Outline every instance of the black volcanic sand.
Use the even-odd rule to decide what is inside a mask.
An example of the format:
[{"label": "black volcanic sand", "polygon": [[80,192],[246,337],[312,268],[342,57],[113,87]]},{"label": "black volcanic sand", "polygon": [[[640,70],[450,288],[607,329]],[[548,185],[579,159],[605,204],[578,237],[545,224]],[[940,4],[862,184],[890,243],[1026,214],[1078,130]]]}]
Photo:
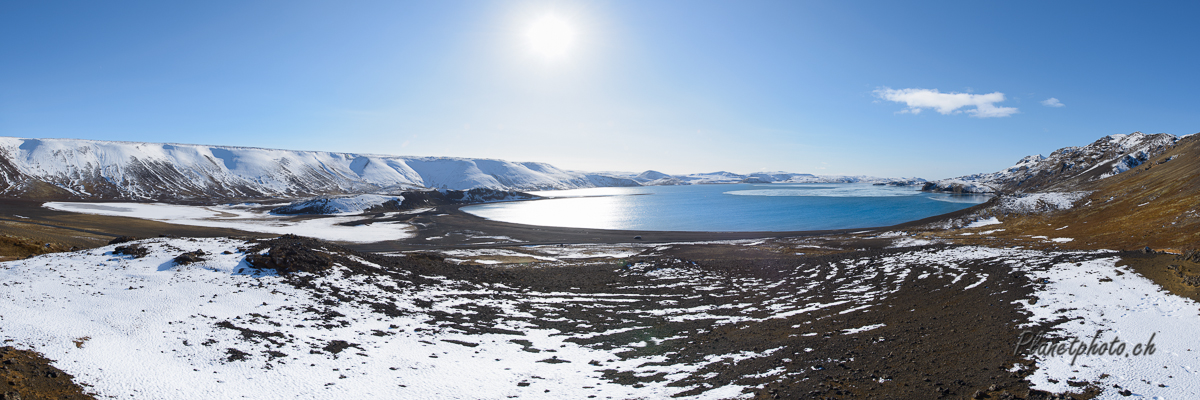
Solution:
[{"label": "black volcanic sand", "polygon": [[[670,322],[658,319],[628,321],[629,326],[653,326],[654,337],[686,336],[635,350],[630,355],[669,355],[669,364],[698,362],[708,355],[783,348],[767,357],[708,367],[677,383],[684,386],[731,382],[748,386],[767,385],[755,393],[755,398],[967,398],[980,392],[981,398],[1048,398],[1048,393],[1031,392],[1021,373],[1007,371],[1016,363],[1029,365],[1027,361],[1012,353],[1022,329],[1016,327],[1025,319],[1012,302],[1031,296],[1031,282],[1002,263],[981,262],[970,267],[997,279],[989,280],[987,288],[962,289],[973,282],[951,283],[949,278],[912,279],[917,275],[935,270],[933,266],[909,265],[911,272],[902,290],[888,295],[871,308],[879,312],[848,312],[854,303],[785,318],[720,326],[712,330],[710,321]],[[735,258],[701,259],[675,258],[708,246],[679,246],[677,250],[648,261],[652,266],[625,273],[594,267],[515,269],[514,283],[545,291],[565,291],[577,286],[582,292],[611,292],[622,286],[638,286],[640,272],[667,266],[685,266],[704,274],[728,279],[755,278],[770,284],[795,273],[798,264],[819,266],[817,274],[824,282],[807,301],[834,302],[845,285],[831,282],[842,278],[869,275],[873,265],[832,268],[830,264],[850,259],[885,256],[905,250],[872,250],[820,257],[748,257],[744,252]],[[681,292],[679,288],[640,288],[638,293],[663,295],[680,301],[672,307],[732,306],[740,303],[761,304],[770,298],[799,291],[794,280],[778,287],[711,292]],[[607,317],[621,311],[597,310],[582,304],[564,306],[563,315],[548,315],[546,319],[568,318],[571,322],[540,324],[570,333],[579,319],[594,324],[612,323]],[[661,377],[640,378],[613,370],[605,377],[628,384]],[[885,275],[864,282],[877,291],[898,285]],[[576,342],[603,346],[605,341],[626,342],[629,338],[600,337]],[[845,330],[875,324],[886,325],[861,334],[839,334]],[[760,379],[745,376],[782,367],[783,374]],[[634,304],[630,307],[653,308],[654,304]],[[623,335],[642,335],[648,332],[636,330]],[[806,332],[824,332],[817,336],[801,336]],[[789,373],[797,376],[778,379]],[[715,377],[699,376],[715,372]]]},{"label": "black volcanic sand", "polygon": [[[416,230],[416,237],[403,240],[361,244],[345,244],[358,251],[380,252],[424,250],[443,248],[471,248],[512,245],[607,243],[656,243],[748,239],[825,235],[872,230],[868,228],[841,230],[778,232],[699,232],[677,231],[631,231],[535,226],[489,220],[460,211],[460,205],[438,206],[429,212],[386,217],[384,213],[362,216],[361,220],[346,225],[394,221],[412,224]],[[0,234],[7,234],[59,245],[65,250],[71,247],[85,248],[102,246],[116,237],[125,236],[146,238],[163,236],[186,237],[273,237],[278,235],[243,231],[234,229],[181,225],[135,218],[84,214],[53,210],[42,207],[40,201],[0,199]],[[295,219],[322,218],[311,216],[300,216]],[[493,237],[506,237],[514,240],[498,240]]]},{"label": "black volcanic sand", "polygon": [[[62,399],[76,400],[95,399],[91,395],[85,394],[83,389],[72,381],[72,376],[51,365],[49,360],[34,352],[26,350],[20,350],[10,346],[0,347],[0,399],[21,399],[25,400]],[[76,345],[81,346],[86,345],[86,338],[81,338]]]},{"label": "black volcanic sand", "polygon": [[[232,229],[180,225],[135,218],[84,214],[53,210],[42,207],[43,201],[0,199],[0,235],[11,235],[21,238],[25,241],[39,243],[56,251],[66,251],[75,248],[92,248],[105,245],[114,238],[125,236],[145,238],[162,236],[181,237],[223,237],[234,236],[257,237],[273,237],[277,235],[248,232]],[[5,256],[16,258],[36,254],[40,252],[22,251],[14,245],[7,252],[4,243],[0,242],[0,261],[5,261]]]}]

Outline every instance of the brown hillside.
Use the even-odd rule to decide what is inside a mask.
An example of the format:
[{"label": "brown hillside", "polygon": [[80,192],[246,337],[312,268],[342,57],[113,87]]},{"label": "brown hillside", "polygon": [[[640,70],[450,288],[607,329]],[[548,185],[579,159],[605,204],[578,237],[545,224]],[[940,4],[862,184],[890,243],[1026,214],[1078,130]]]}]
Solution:
[{"label": "brown hillside", "polygon": [[[964,238],[964,242],[1005,242],[1009,244],[1027,244],[1032,246],[1089,249],[1141,249],[1145,247],[1178,251],[1200,248],[1200,135],[1194,135],[1183,139],[1137,168],[1108,178],[1089,181],[1083,178],[1070,182],[1057,182],[1054,187],[1094,191],[1090,196],[1076,203],[1075,208],[1043,214],[999,216],[1003,224],[984,227],[976,230],[1005,229],[991,234],[989,238]],[[1035,236],[1076,239],[1065,243],[1055,243],[1031,238]]]}]

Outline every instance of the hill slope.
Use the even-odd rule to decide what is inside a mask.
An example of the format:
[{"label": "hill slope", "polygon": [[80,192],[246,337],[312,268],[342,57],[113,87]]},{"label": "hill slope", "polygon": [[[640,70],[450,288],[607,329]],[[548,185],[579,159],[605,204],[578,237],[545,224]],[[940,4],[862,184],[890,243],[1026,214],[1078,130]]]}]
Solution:
[{"label": "hill slope", "polygon": [[1078,189],[1092,192],[1088,197],[1081,199],[1076,207],[1039,218],[1029,217],[1016,221],[1028,226],[1026,234],[1032,234],[1054,228],[1057,235],[1082,238],[1078,246],[1130,249],[1148,246],[1154,248],[1194,249],[1200,246],[1200,137],[1194,135],[1182,139],[1152,158],[1148,158],[1135,168],[1111,177],[1078,183]]},{"label": "hill slope", "polygon": [[[1126,150],[1123,155],[1119,150],[1107,153],[1111,158],[1100,156],[1088,168],[1075,172],[1079,167],[1061,168],[1056,172],[1025,170],[1027,184],[1021,185],[1019,180],[990,180],[985,182],[1013,192],[1008,192],[967,216],[951,220],[948,226],[962,226],[969,222],[995,217],[998,224],[980,226],[976,229],[989,231],[987,236],[966,236],[956,241],[975,243],[1003,240],[1003,244],[1045,246],[1085,249],[1141,249],[1145,247],[1183,251],[1200,249],[1200,135],[1189,135],[1182,138],[1146,135],[1141,146]],[[1018,174],[1004,174],[1009,170],[980,176],[1001,176],[1014,177]],[[1079,148],[1067,148],[1054,153],[1079,153]],[[1110,137],[1093,144],[1114,140]],[[1047,158],[1031,165],[1042,165]]]}]

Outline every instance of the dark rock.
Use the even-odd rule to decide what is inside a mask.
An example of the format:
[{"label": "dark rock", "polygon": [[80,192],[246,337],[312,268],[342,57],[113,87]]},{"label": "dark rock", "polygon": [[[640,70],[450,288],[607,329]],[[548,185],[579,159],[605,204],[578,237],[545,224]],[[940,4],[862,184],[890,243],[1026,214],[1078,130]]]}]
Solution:
[{"label": "dark rock", "polygon": [[250,354],[234,348],[227,348],[226,352],[227,354],[226,362],[243,361],[249,358]]},{"label": "dark rock", "polygon": [[327,352],[333,354],[337,354],[350,347],[359,347],[359,344],[350,343],[343,340],[333,340],[326,345],[322,349]]},{"label": "dark rock", "polygon": [[113,239],[108,243],[109,245],[118,244],[135,241],[140,239],[135,237],[129,236],[120,236]]},{"label": "dark rock", "polygon": [[1200,250],[1190,250],[1182,252],[1184,253],[1177,258],[1185,261],[1190,261],[1200,263]]},{"label": "dark rock", "polygon": [[149,251],[148,249],[136,243],[125,246],[118,246],[113,250],[113,254],[128,255],[134,258],[142,258],[148,255]]},{"label": "dark rock", "polygon": [[245,259],[251,266],[261,269],[273,269],[282,274],[301,272],[319,273],[329,270],[333,264],[333,259],[329,254],[318,250],[326,246],[323,242],[313,239],[288,234],[265,242],[259,247],[267,247],[267,252],[263,254],[248,254]]},{"label": "dark rock", "polygon": [[198,262],[205,261],[204,256],[207,254],[201,250],[195,250],[197,251],[183,253],[174,258],[174,262],[178,265],[186,265]]}]

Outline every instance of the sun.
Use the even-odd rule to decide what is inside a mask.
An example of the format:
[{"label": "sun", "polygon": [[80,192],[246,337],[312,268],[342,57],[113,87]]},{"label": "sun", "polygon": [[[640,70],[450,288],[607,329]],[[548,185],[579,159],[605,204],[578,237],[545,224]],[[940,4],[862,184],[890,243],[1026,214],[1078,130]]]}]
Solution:
[{"label": "sun", "polygon": [[566,56],[574,45],[576,34],[575,29],[565,20],[554,15],[545,15],[533,23],[526,32],[527,43],[531,51],[547,59],[557,59]]}]

